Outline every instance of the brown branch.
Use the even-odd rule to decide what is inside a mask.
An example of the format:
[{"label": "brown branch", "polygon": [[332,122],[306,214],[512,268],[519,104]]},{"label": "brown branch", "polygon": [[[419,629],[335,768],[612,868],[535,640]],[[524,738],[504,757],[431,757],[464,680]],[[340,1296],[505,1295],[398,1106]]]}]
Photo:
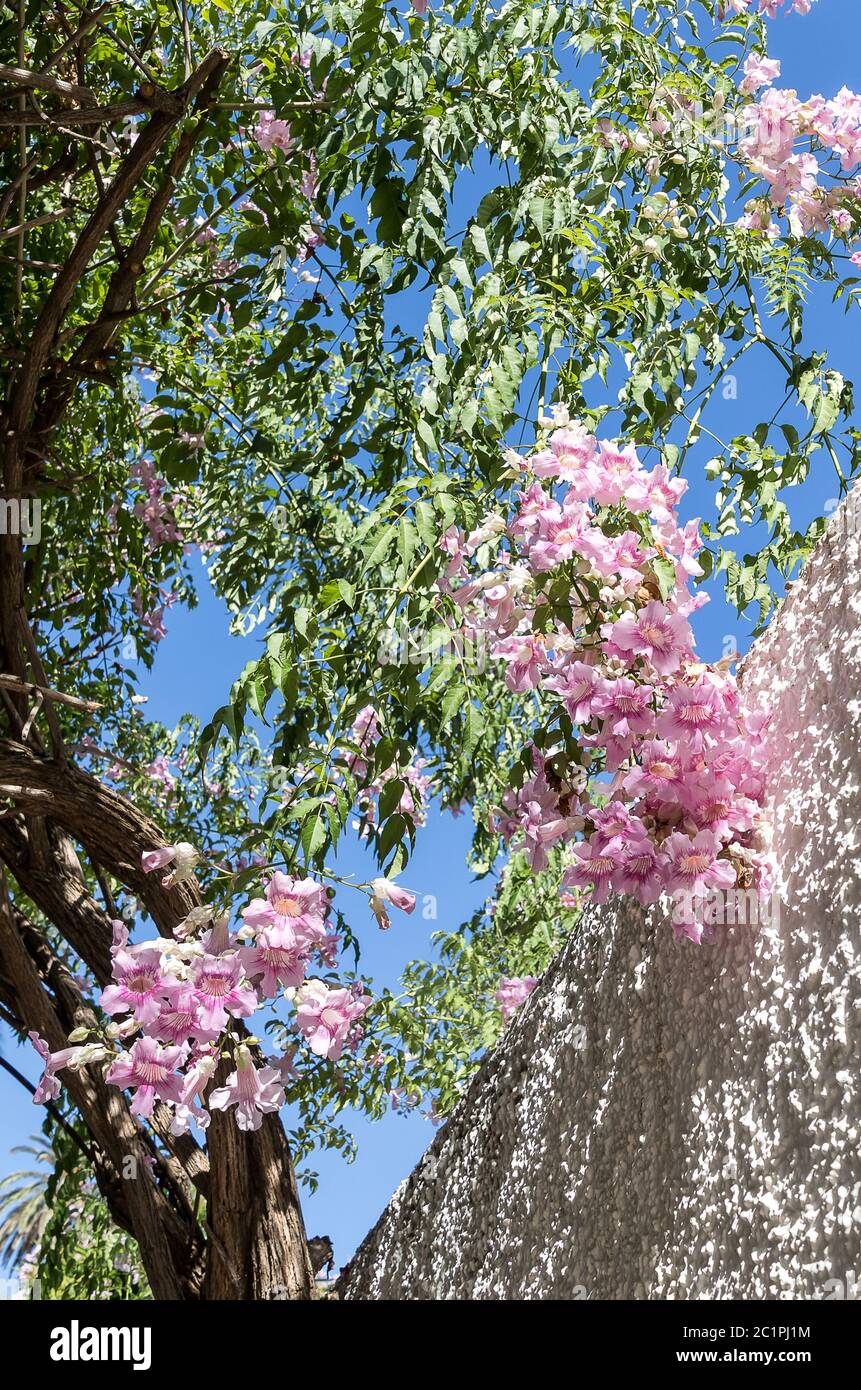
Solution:
[{"label": "brown branch", "polygon": [[[38,150],[27,163],[25,167],[9,185],[0,199],[0,225],[4,222],[10,206],[22,182],[26,178],[28,189],[32,190],[70,175],[78,163],[76,153],[67,148],[53,164],[43,171],[34,170],[40,154]],[[59,265],[51,267],[59,270]],[[47,264],[36,261],[34,264]]]},{"label": "brown branch", "polygon": [[[88,144],[86,148],[87,161],[94,180],[99,198],[104,198],[105,190],[97,153],[94,145]],[[124,252],[114,223],[108,229],[108,234],[115,257],[118,261],[122,260]]]},{"label": "brown branch", "polygon": [[22,222],[0,232],[0,240],[22,235],[28,231],[43,225],[55,222],[67,216],[73,209],[69,207],[64,207],[52,212],[42,214],[27,221]]},{"label": "brown branch", "polygon": [[[48,114],[28,111],[22,113],[0,112],[0,127],[37,126],[47,127],[115,124],[131,116],[152,112],[158,98],[148,100],[138,96],[124,101],[93,108],[70,109],[62,113],[62,121]],[[211,104],[211,109],[239,111],[271,109],[257,103],[226,101]],[[281,109],[292,110],[324,108],[331,103],[319,100],[303,100],[284,103]]]},{"label": "brown branch", "polygon": [[[142,176],[190,106],[215,75],[223,73],[230,57],[220,49],[213,49],[176,95],[181,109],[176,115],[157,110],[150,118],[82,230],[68,258],[56,278],[36,320],[24,357],[10,389],[3,434],[3,484],[7,499],[21,496],[27,441],[41,381],[60,328],[75,291],[101,241],[140,182]],[[0,536],[0,635],[5,653],[5,663],[15,674],[24,675],[19,656],[19,621],[25,611],[19,537]],[[71,390],[68,382],[55,393],[55,403],[49,408],[47,425],[55,425],[70,398]],[[51,721],[51,705],[46,706],[46,715]]]},{"label": "brown branch", "polygon": [[[38,316],[19,376],[9,413],[8,434],[22,436],[28,425],[40,377],[55,337],[76,287],[99,243],[134,190],[144,172],[176,126],[182,113],[214,72],[224,70],[229,57],[220,49],[211,51],[180,92],[180,112],[172,115],[159,111],[155,112],[128,153],[108,189],[88,220]],[[16,496],[21,474],[12,468],[12,478],[5,476],[7,495]]]},{"label": "brown branch", "polygon": [[[111,980],[110,950],[112,935],[109,920],[87,888],[73,844],[65,833],[50,822],[33,820],[30,835],[20,819],[5,822],[0,828],[0,856],[22,891],[56,927],[82,961],[86,963],[97,983],[103,987]],[[43,813],[52,809],[49,801],[43,809]]]},{"label": "brown branch", "polygon": [[39,156],[38,151],[28,160],[15,178],[8,186],[0,200],[0,225],[5,219],[9,208],[14,199],[15,193],[19,190],[38,161]]},{"label": "brown branch", "polygon": [[15,740],[0,740],[0,784],[10,789],[7,794],[17,799],[49,797],[51,819],[86,849],[115,879],[133,890],[164,935],[170,935],[174,928],[201,899],[196,883],[190,881],[165,889],[160,874],[145,873],[141,867],[140,853],[165,844],[164,832],[127,799],[76,766],[38,757],[31,749]]},{"label": "brown branch", "polygon": [[90,712],[98,710],[102,706],[99,702],[83,699],[46,687],[25,681],[18,677],[12,675],[0,673],[0,687],[30,695],[38,695],[45,699]]},{"label": "brown branch", "polygon": [[[127,43],[116,30],[111,30],[112,41],[117,44],[135,66],[143,75],[147,83],[158,85],[153,73],[132,45]],[[147,48],[145,44],[143,51]]]},{"label": "brown branch", "polygon": [[[62,115],[62,125],[67,126],[114,124],[130,116],[144,114],[152,110],[151,103],[141,98],[133,98],[102,106],[66,110]],[[46,113],[27,110],[21,113],[0,112],[0,128],[7,127],[27,126],[54,127],[60,124],[59,118]]]},{"label": "brown branch", "polygon": [[[27,659],[37,678],[36,684],[39,689],[45,690],[50,689],[37,647],[22,605],[17,612],[19,631],[27,655]],[[66,754],[60,725],[52,701],[44,705],[46,719],[51,737],[55,758],[61,763],[66,762]]]},{"label": "brown branch", "polygon": [[40,692],[36,697],[33,705],[28,715],[21,731],[21,740],[26,743],[34,726],[39,712],[43,705],[44,701],[43,697]]},{"label": "brown branch", "polygon": [[22,260],[16,257],[6,256],[0,256],[0,263],[17,265],[19,264],[26,268],[36,269],[46,271],[56,271],[60,269],[60,265],[55,262],[50,262],[25,258]]},{"label": "brown branch", "polygon": [[[23,278],[23,263],[25,248],[27,189],[27,128],[21,127],[19,131],[19,199],[18,212],[20,225],[17,235],[15,287],[14,285],[14,317],[16,330],[19,322],[22,304]],[[19,62],[23,63],[25,47],[26,0],[19,0],[18,23],[18,52]],[[22,93],[18,101],[18,111],[23,112],[26,108],[26,99]]]},{"label": "brown branch", "polygon": [[[88,88],[56,78],[44,73],[39,73],[20,67],[16,67],[0,62],[0,81],[11,83],[14,88],[22,88],[30,90],[42,90],[92,105],[96,105],[96,98]],[[3,92],[0,96],[1,99],[14,94]]]},{"label": "brown branch", "polygon": [[105,875],[103,874],[97,861],[94,858],[91,862],[91,867],[98,883],[106,910],[110,915],[112,919],[117,919],[118,913],[114,899]]},{"label": "brown branch", "polygon": [[[116,335],[134,291],[164,214],[175,192],[177,184],[188,163],[206,121],[204,114],[194,126],[183,132],[172,155],[163,179],[147,208],[141,227],[123,259],[116,268],[106,291],[98,318],[85,335],[68,364],[73,369],[83,369],[107,350]],[[36,426],[40,432],[52,429],[65,410],[70,394],[69,385],[56,391],[39,413]],[[196,111],[205,110],[210,93],[217,87],[229,60],[227,55],[217,51],[217,56],[200,88],[194,107]]]}]

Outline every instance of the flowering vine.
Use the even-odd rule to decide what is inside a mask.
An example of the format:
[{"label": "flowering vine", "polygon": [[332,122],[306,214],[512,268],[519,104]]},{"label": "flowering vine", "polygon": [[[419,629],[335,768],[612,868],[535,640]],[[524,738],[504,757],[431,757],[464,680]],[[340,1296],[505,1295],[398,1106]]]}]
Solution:
[{"label": "flowering vine", "polygon": [[378,773],[371,775],[374,749],[381,737],[378,715],[371,705],[367,705],[359,713],[351,726],[350,739],[356,750],[346,754],[346,765],[351,774],[359,780],[361,787],[359,806],[368,826],[375,827],[378,819],[378,803],[387,785],[396,781],[399,794],[395,810],[415,827],[424,826],[426,819],[426,805],[432,786],[432,780],[424,770],[427,765],[426,759],[416,756],[404,765],[395,760]]},{"label": "flowering vine", "polygon": [[[355,1050],[363,1037],[360,1021],[373,1000],[360,981],[336,987],[306,974],[315,961],[328,968],[335,963],[339,941],[328,929],[329,896],[322,884],[275,870],[262,897],[255,898],[241,911],[242,922],[235,932],[208,907],[195,908],[169,937],[131,944],[127,925],[115,920],[111,954],[113,982],[102,991],[98,1004],[111,1021],[97,1038],[80,1029],[69,1038],[70,1046],[54,1053],[35,1033],[30,1037],[46,1066],[34,1099],[40,1104],[59,1095],[58,1070],[107,1062],[107,1082],[132,1092],[131,1113],[148,1120],[159,1101],[172,1111],[171,1132],[181,1136],[192,1122],[206,1130],[213,1109],[233,1110],[239,1129],[258,1130],[265,1114],[278,1111],[285,1102],[285,1087],[296,1074],[293,1047],[261,1063],[255,1038],[235,1027],[284,996],[295,1004],[295,1024],[313,1055],[337,1063],[345,1046]],[[192,845],[179,843],[144,853],[141,866],[149,873],[173,865],[163,884],[169,887],[192,878],[199,856]],[[415,896],[381,877],[371,885],[370,906],[381,925],[388,925],[388,905],[410,913],[415,907]],[[215,1075],[223,1061],[234,1064],[221,1085]]]},{"label": "flowering vine", "polygon": [[[758,12],[767,18],[772,19],[777,17],[779,13],[806,15],[810,13],[815,0],[758,0]],[[730,15],[743,15],[751,11],[753,6],[753,0],[722,0],[719,9],[723,16]]]},{"label": "flowering vine", "polygon": [[794,90],[771,88],[780,71],[780,63],[753,55],[745,65],[745,77],[739,90],[745,95],[769,87],[759,101],[742,112],[743,135],[738,150],[748,170],[768,183],[767,207],[756,199],[749,202],[742,225],[777,235],[779,228],[765,215],[769,209],[787,214],[792,235],[831,231],[844,238],[856,233],[861,225],[861,181],[856,174],[861,157],[861,96],[844,87],[832,101],[817,95],[802,101]]},{"label": "flowering vine", "polygon": [[[702,902],[714,889],[749,888],[767,894],[773,881],[763,808],[766,716],[743,709],[735,679],[726,669],[697,660],[689,618],[708,598],[690,595],[688,581],[700,573],[698,522],[680,526],[676,508],[687,485],[660,466],[644,470],[634,447],[598,440],[560,405],[545,442],[526,458],[509,452],[509,462],[523,478],[512,515],[491,514],[470,536],[451,526],[439,542],[449,561],[439,588],[466,634],[490,634],[492,656],[506,663],[506,682],[512,691],[539,695],[542,723],[517,765],[493,823],[510,848],[524,851],[535,873],[545,868],[550,845],[568,850],[563,884],[604,903],[612,891],[631,894],[644,904],[674,894],[676,928],[698,941],[702,934]],[[472,574],[467,566],[472,557],[491,560]]]}]

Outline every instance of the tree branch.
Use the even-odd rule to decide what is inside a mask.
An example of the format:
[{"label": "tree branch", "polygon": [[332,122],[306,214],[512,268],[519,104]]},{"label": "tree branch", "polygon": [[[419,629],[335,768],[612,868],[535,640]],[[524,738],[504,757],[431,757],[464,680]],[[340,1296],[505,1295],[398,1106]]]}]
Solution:
[{"label": "tree branch", "polygon": [[[94,95],[88,88],[53,77],[47,74],[35,72],[21,67],[16,67],[0,62],[0,81],[10,82],[14,88],[22,88],[30,90],[42,90],[92,105],[97,104]],[[1,93],[1,99],[14,93]]]},{"label": "tree branch", "polygon": [[[9,414],[8,434],[21,436],[27,427],[38,387],[39,380],[58,329],[77,285],[100,241],[135,188],[141,176],[177,124],[181,115],[213,72],[223,70],[229,58],[222,50],[213,49],[179,93],[179,111],[173,115],[157,110],[141,133],[81,233],[66,263],[57,278],[36,322],[25,358],[20,370]],[[14,477],[5,476],[7,495],[18,495]]]},{"label": "tree branch", "polygon": [[74,708],[92,712],[102,707],[99,702],[79,698],[47,687],[34,684],[23,680],[16,676],[0,673],[0,687],[32,695],[40,695],[42,699],[57,702]]}]

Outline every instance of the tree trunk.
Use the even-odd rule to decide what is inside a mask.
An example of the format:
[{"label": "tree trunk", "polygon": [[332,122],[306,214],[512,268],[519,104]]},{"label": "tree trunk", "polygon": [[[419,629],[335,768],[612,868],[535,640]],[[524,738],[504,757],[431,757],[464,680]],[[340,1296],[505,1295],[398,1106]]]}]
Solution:
[{"label": "tree trunk", "polygon": [[277,1115],[265,1115],[260,1129],[254,1133],[241,1133],[232,1114],[214,1111],[207,1136],[211,1167],[209,1214],[210,1235],[204,1297],[210,1299],[307,1299],[312,1295],[313,1279],[294,1172],[285,1133]]},{"label": "tree trunk", "polygon": [[[313,1280],[294,1171],[286,1136],[278,1116],[267,1115],[259,1132],[241,1133],[232,1114],[213,1113],[205,1155],[192,1140],[171,1138],[165,1118],[156,1114],[153,1128],[171,1153],[162,1163],[165,1181],[173,1182],[172,1203],[167,1203],[143,1159],[162,1152],[129,1112],[126,1100],[91,1068],[89,1073],[64,1072],[63,1079],[112,1175],[120,1182],[129,1157],[138,1180],[123,1184],[124,1201],[117,1207],[137,1240],[156,1297],[221,1299],[310,1298]],[[34,818],[0,825],[0,859],[88,965],[98,982],[104,983],[111,936],[110,920],[81,883],[77,892],[69,848],[73,840],[85,845],[106,872],[134,889],[165,936],[201,900],[192,884],[164,890],[157,875],[143,875],[139,856],[164,840],[160,830],[127,800],[74,767],[39,757],[23,745],[4,739],[0,743],[0,781],[28,807],[36,797],[40,811],[50,813],[34,836]],[[57,1051],[86,1008],[78,990],[34,927],[27,923],[27,946],[9,905],[0,915],[0,968],[7,1005],[27,1030],[36,1030]],[[193,1221],[188,1196],[192,1185],[207,1196],[206,1242]]]}]

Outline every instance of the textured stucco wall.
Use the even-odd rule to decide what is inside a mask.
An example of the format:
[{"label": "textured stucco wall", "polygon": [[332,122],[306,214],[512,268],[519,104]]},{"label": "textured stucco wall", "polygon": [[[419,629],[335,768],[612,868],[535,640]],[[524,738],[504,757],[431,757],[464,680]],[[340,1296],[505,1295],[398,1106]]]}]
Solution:
[{"label": "textured stucco wall", "polygon": [[719,927],[715,945],[678,944],[658,909],[645,916],[634,902],[597,910],[556,960],[410,1178],[400,1188],[355,1257],[340,1287],[345,1298],[813,1298],[840,1295],[834,1280],[861,1278],[858,1090],[861,860],[861,493],[857,488],[833,519],[826,536],[778,617],[744,663],[742,682],[746,697],[773,708],[775,846],[781,870],[780,919],[770,925]]}]

